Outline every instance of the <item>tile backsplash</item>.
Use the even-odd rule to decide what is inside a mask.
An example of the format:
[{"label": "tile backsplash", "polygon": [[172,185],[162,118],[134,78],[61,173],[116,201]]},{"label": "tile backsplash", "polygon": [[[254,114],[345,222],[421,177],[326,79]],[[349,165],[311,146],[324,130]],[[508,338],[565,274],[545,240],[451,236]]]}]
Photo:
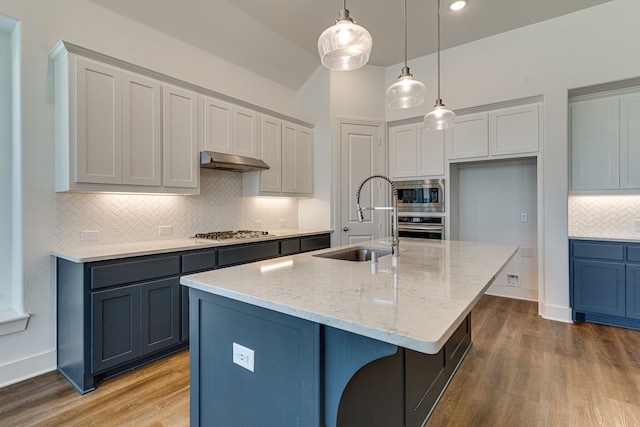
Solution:
[{"label": "tile backsplash", "polygon": [[569,236],[576,237],[586,237],[627,239],[640,239],[640,195],[608,196],[569,196],[568,215],[569,220],[568,229]]},{"label": "tile backsplash", "polygon": [[[292,198],[246,198],[241,196],[241,173],[202,169],[201,174],[201,193],[197,196],[176,196],[79,193],[56,193],[53,208],[53,247],[66,248],[192,237],[198,232],[245,229],[257,229],[298,228],[298,201]],[[158,233],[161,227],[171,226],[168,234]]]}]

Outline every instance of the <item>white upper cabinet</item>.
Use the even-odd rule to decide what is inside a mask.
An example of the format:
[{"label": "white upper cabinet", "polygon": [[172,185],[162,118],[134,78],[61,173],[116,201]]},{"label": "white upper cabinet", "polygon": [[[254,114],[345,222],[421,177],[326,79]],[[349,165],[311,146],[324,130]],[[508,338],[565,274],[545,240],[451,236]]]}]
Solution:
[{"label": "white upper cabinet", "polygon": [[440,176],[444,177],[445,171],[445,132],[442,130],[428,130],[422,122],[418,127],[418,150],[416,158],[418,159],[417,168],[417,173],[419,177],[426,176],[433,177]]},{"label": "white upper cabinet", "polygon": [[490,158],[506,158],[533,155],[539,152],[540,130],[540,103],[504,108],[475,114],[463,115],[456,117],[455,125],[446,131],[447,152],[449,160],[480,160]]},{"label": "white upper cabinet", "polygon": [[572,101],[570,105],[571,133],[571,190],[577,193],[623,193],[630,192],[637,193],[640,188],[640,94],[636,92],[622,91],[618,93],[600,96],[595,95]]},{"label": "white upper cabinet", "polygon": [[123,184],[122,167],[123,144],[122,123],[123,119],[122,110],[122,72],[115,68],[82,58],[78,58],[75,62],[75,71],[76,77],[75,86],[77,91],[75,99],[77,115],[76,137],[75,146],[77,165],[73,181],[78,183]]},{"label": "white upper cabinet", "polygon": [[157,186],[161,185],[161,154],[162,150],[161,121],[161,87],[159,82],[130,73],[124,73],[123,79],[123,184]]},{"label": "white upper cabinet", "polygon": [[571,112],[571,174],[572,190],[578,190],[619,189],[619,167],[620,159],[619,136],[619,103],[617,99],[599,99],[573,103],[570,108]]},{"label": "white upper cabinet", "polygon": [[163,184],[167,187],[190,188],[198,188],[199,182],[198,120],[197,113],[198,97],[196,93],[172,86],[166,85],[163,88],[163,143],[164,163]]},{"label": "white upper cabinet", "polygon": [[259,119],[259,114],[252,110],[244,108],[210,97],[203,97],[204,123],[204,137],[203,150],[239,155],[256,158],[260,158]]},{"label": "white upper cabinet", "polygon": [[640,189],[640,95],[635,94],[629,96],[621,97],[620,102],[620,186],[623,189]]},{"label": "white upper cabinet", "polygon": [[391,178],[395,180],[420,178],[425,177],[444,176],[444,132],[428,130],[423,123],[389,127],[389,157]]},{"label": "white upper cabinet", "polygon": [[505,155],[525,153],[534,153],[539,151],[539,107],[537,104],[491,111],[489,114],[489,130],[490,152],[493,155]]},{"label": "white upper cabinet", "polygon": [[203,150],[231,154],[233,153],[234,147],[232,132],[233,105],[210,97],[203,97],[204,130],[203,135]]},{"label": "white upper cabinet", "polygon": [[289,122],[282,122],[282,189],[283,193],[296,194],[310,196],[313,192],[313,133],[308,129]]},{"label": "white upper cabinet", "polygon": [[246,172],[242,174],[243,196],[249,196],[263,195],[269,196],[307,197],[313,195],[313,132],[308,128],[273,117],[266,115],[260,115],[260,158],[270,166],[268,170],[256,172]]},{"label": "white upper cabinet", "polygon": [[259,134],[259,114],[254,111],[245,108],[235,107],[233,113],[233,128],[234,154],[255,158],[259,158],[260,150],[259,145],[260,141]]},{"label": "white upper cabinet", "polygon": [[260,158],[270,166],[268,170],[257,172],[260,176],[261,180],[260,187],[261,192],[281,193],[282,189],[282,159],[281,152],[282,146],[281,142],[282,136],[282,131],[281,120],[266,115],[262,115],[260,120],[261,150],[261,154]]},{"label": "white upper cabinet", "polygon": [[60,41],[49,56],[54,61],[56,168],[55,191],[115,192],[195,194],[199,192],[199,163],[196,94],[166,85],[154,79],[114,65],[118,61],[107,58],[102,63],[78,47],[80,54],[67,50],[67,45]]},{"label": "white upper cabinet", "polygon": [[446,142],[449,159],[462,159],[484,157],[488,156],[489,152],[488,147],[488,117],[486,113],[457,116],[454,125],[446,131]]}]

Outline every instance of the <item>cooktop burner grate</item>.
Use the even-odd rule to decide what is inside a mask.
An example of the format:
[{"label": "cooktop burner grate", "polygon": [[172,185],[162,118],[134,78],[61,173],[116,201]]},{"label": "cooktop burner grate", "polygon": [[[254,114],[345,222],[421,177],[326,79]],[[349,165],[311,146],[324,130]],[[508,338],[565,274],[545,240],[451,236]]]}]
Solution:
[{"label": "cooktop burner grate", "polygon": [[261,237],[269,235],[268,231],[246,230],[239,230],[235,231],[222,231],[202,233],[197,233],[194,238],[199,238],[215,240],[234,239],[254,238]]}]

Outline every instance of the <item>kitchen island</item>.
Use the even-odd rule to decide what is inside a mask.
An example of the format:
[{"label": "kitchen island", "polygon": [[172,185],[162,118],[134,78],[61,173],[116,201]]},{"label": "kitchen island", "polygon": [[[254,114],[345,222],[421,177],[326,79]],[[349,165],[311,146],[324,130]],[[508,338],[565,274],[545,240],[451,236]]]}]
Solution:
[{"label": "kitchen island", "polygon": [[[344,261],[317,256],[336,251],[336,248],[184,276],[180,283],[190,287],[191,385],[191,425],[377,425],[420,426],[428,416],[470,346],[470,312],[495,277],[516,252],[517,247],[509,245],[450,241],[436,241],[402,238],[399,257],[380,256],[377,263]],[[388,249],[383,243],[372,241],[365,246]]]}]

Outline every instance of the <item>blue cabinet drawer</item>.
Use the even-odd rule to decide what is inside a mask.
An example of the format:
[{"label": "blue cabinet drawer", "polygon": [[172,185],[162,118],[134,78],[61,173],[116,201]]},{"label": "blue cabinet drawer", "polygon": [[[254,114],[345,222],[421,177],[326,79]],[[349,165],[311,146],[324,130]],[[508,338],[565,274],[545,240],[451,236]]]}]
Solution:
[{"label": "blue cabinet drawer", "polygon": [[91,266],[91,289],[97,289],[154,279],[164,277],[178,275],[180,271],[180,256],[176,255],[172,256],[155,256],[144,259],[130,259],[126,261],[120,260],[114,262],[110,261]]},{"label": "blue cabinet drawer", "polygon": [[202,250],[195,252],[184,254],[182,256],[181,273],[185,274],[207,270],[211,270],[216,268],[216,249],[210,250]]},{"label": "blue cabinet drawer", "polygon": [[640,245],[628,245],[627,248],[627,261],[632,262],[640,262]]},{"label": "blue cabinet drawer", "polygon": [[617,261],[624,261],[624,249],[625,245],[621,243],[598,242],[594,241],[572,241],[572,255],[577,258],[594,259]]}]

